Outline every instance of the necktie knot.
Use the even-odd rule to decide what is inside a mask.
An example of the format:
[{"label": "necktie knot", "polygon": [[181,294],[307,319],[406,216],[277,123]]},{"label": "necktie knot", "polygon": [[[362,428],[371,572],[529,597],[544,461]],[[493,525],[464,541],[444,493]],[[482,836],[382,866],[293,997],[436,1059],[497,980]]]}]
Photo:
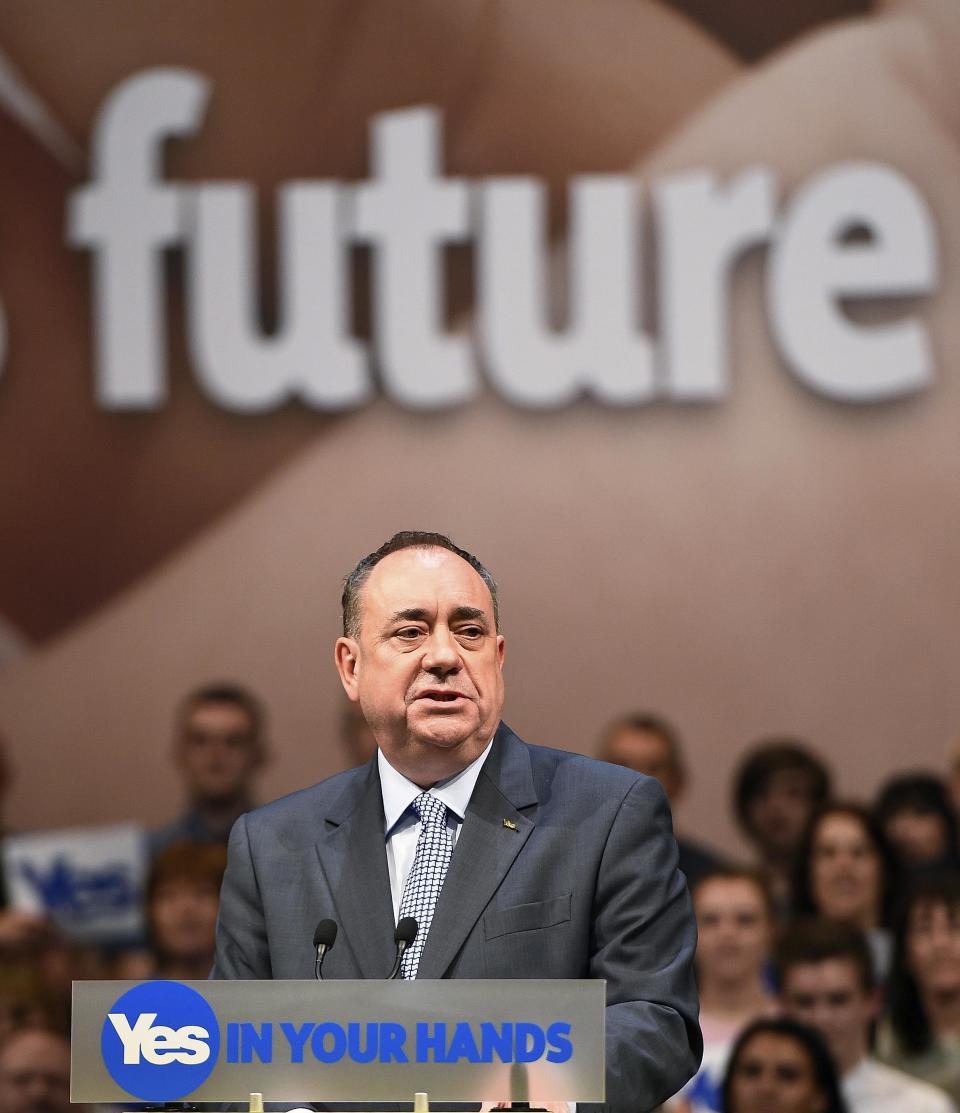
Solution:
[{"label": "necktie knot", "polygon": [[446,805],[437,797],[427,792],[422,792],[413,802],[413,807],[422,823],[428,825],[441,825],[446,826]]}]

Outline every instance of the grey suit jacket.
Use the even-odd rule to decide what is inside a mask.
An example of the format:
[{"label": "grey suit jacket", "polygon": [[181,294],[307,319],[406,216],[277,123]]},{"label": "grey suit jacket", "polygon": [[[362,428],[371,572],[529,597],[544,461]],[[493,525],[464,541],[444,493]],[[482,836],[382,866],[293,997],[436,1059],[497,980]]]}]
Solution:
[{"label": "grey suit jacket", "polygon": [[[696,934],[686,883],[677,869],[677,852],[664,793],[655,780],[580,755],[527,745],[502,723],[468,806],[419,965],[420,978],[607,978],[607,1110],[640,1113],[672,1095],[696,1071],[702,1050],[692,965]],[[324,978],[385,978],[392,966],[394,922],[386,861],[382,798],[375,760],[241,817],[232,831],[218,925],[214,978],[312,978],[314,964],[313,933],[319,919],[329,916],[339,924],[337,942],[324,961]]]}]

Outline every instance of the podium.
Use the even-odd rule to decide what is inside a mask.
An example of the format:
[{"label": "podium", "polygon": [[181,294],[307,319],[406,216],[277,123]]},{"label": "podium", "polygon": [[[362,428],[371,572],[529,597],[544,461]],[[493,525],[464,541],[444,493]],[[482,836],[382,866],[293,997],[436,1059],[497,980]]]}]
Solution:
[{"label": "podium", "polygon": [[74,984],[71,1101],[87,1103],[232,1103],[262,1100],[293,1105],[351,1102],[388,1103],[417,1100],[422,1111],[428,1102],[602,1102],[604,1098],[604,1017],[606,982],[597,980],[288,981],[118,982],[78,982]]}]

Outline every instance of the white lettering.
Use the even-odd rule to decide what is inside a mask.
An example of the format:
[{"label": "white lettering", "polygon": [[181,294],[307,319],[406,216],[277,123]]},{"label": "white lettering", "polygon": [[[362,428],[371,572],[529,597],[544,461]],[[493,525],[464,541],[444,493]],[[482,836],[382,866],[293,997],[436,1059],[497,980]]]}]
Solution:
[{"label": "white lettering", "polygon": [[125,1065],[138,1065],[142,1058],[154,1065],[166,1065],[172,1062],[195,1065],[205,1062],[210,1057],[209,1032],[200,1026],[189,1025],[176,1029],[162,1025],[155,1025],[156,1013],[141,1013],[132,1027],[124,1013],[109,1013],[108,1016],[124,1048],[123,1061]]},{"label": "white lettering", "polygon": [[[403,406],[440,408],[464,403],[477,393],[481,382],[471,337],[451,334],[445,328],[443,249],[476,238],[476,340],[489,381],[510,403],[555,409],[587,394],[609,406],[638,405],[662,396],[681,402],[719,400],[729,392],[731,290],[736,261],[753,246],[772,241],[766,268],[766,295],[774,339],[787,367],[810,389],[845,402],[874,402],[920,390],[935,374],[930,339],[918,313],[850,319],[844,302],[929,294],[937,278],[937,248],[931,215],[918,192],[898,171],[877,164],[853,163],[826,169],[800,190],[778,222],[773,173],[753,167],[723,182],[705,170],[667,176],[652,185],[659,338],[642,327],[642,212],[637,181],[629,175],[576,177],[569,186],[570,233],[567,253],[548,251],[545,186],[535,178],[488,178],[477,185],[442,174],[439,112],[428,107],[383,113],[371,121],[371,180],[351,186],[331,182],[289,181],[278,190],[278,329],[268,337],[259,325],[254,190],[246,182],[162,183],[162,144],[170,136],[188,136],[198,129],[208,92],[207,79],[187,70],[160,68],[132,76],[108,96],[94,136],[93,180],[70,197],[68,231],[70,242],[93,249],[97,397],[105,408],[155,409],[167,398],[162,248],[183,245],[187,260],[186,314],[191,352],[201,386],[219,406],[242,413],[263,413],[294,399],[322,411],[358,407],[372,395],[373,376],[366,345],[350,333],[350,249],[356,242],[373,245],[373,350],[386,393]],[[565,264],[568,309],[562,329],[550,318],[551,293]],[[0,366],[6,351],[5,318],[0,304]]]},{"label": "white lettering", "polygon": [[665,373],[671,398],[687,401],[711,401],[723,397],[728,388],[728,350],[729,290],[734,260],[748,248],[768,237],[774,219],[774,182],[768,170],[747,170],[721,188],[712,174],[695,172],[664,179],[654,187],[658,249],[659,308]]},{"label": "white lettering", "polygon": [[573,401],[584,387],[608,404],[624,405],[649,400],[654,388],[650,338],[636,332],[639,303],[639,225],[635,187],[631,179],[596,176],[576,179],[571,187],[570,329],[563,335],[547,327],[547,280],[544,238],[546,221],[544,189],[535,179],[489,180],[480,187],[481,230],[478,258],[479,332],[488,374],[499,391],[518,406],[558,407]]},{"label": "white lettering", "polygon": [[161,68],[133,76],[112,92],[98,119],[93,144],[93,162],[96,181],[75,191],[69,202],[68,241],[94,249],[94,292],[96,308],[97,400],[108,409],[149,409],[159,407],[166,398],[165,345],[162,324],[162,248],[179,242],[183,235],[182,194],[185,187],[154,184],[161,175],[161,142],[170,135],[189,134],[197,128],[208,92],[208,81],[191,71]]},{"label": "white lettering", "polygon": [[372,126],[372,157],[375,181],[355,187],[354,231],[357,239],[374,244],[373,297],[379,363],[387,392],[399,403],[415,407],[443,407],[466,401],[478,388],[469,342],[462,337],[443,335],[442,243],[469,239],[469,187],[463,180],[439,178],[436,173],[439,160],[439,115],[434,109],[412,109],[375,116]]},{"label": "white lettering", "polygon": [[156,1019],[156,1013],[142,1013],[137,1019],[135,1025],[131,1028],[127,1017],[121,1013],[109,1013],[108,1016],[124,1048],[123,1063],[129,1065],[139,1064],[142,1045],[153,1023]]},{"label": "white lettering", "polygon": [[[913,315],[896,322],[857,324],[844,315],[839,304],[843,299],[884,298],[928,293],[933,289],[937,271],[935,234],[929,213],[916,189],[896,170],[875,164],[857,163],[829,168],[800,190],[791,204],[771,255],[768,278],[771,325],[782,355],[800,379],[819,393],[848,402],[874,402],[922,390],[934,377],[931,347],[924,324]],[[858,229],[870,232],[868,241],[841,242],[844,234]]]},{"label": "white lettering", "polygon": [[363,344],[348,335],[347,254],[343,236],[339,190],[332,184],[288,183],[280,190],[280,288],[283,324],[278,336],[264,340],[256,323],[256,269],[253,258],[253,190],[244,184],[205,184],[192,191],[196,220],[189,246],[189,282],[188,315],[191,343],[199,375],[209,395],[224,408],[244,412],[263,412],[297,396],[318,409],[340,409],[360,405],[370,394],[371,386]]}]

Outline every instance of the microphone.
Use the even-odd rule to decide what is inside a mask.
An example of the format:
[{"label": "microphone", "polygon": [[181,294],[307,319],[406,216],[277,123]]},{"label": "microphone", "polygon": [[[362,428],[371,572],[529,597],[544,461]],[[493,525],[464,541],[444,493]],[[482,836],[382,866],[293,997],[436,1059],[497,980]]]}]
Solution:
[{"label": "microphone", "polygon": [[332,948],[336,939],[338,928],[337,923],[331,919],[321,919],[318,923],[313,936],[313,944],[316,949],[315,976],[316,980],[322,980],[321,966],[326,952]]},{"label": "microphone", "polygon": [[393,967],[387,980],[393,980],[398,977],[403,955],[407,949],[414,941],[418,932],[418,923],[414,917],[404,917],[398,923],[395,932],[396,955]]}]

